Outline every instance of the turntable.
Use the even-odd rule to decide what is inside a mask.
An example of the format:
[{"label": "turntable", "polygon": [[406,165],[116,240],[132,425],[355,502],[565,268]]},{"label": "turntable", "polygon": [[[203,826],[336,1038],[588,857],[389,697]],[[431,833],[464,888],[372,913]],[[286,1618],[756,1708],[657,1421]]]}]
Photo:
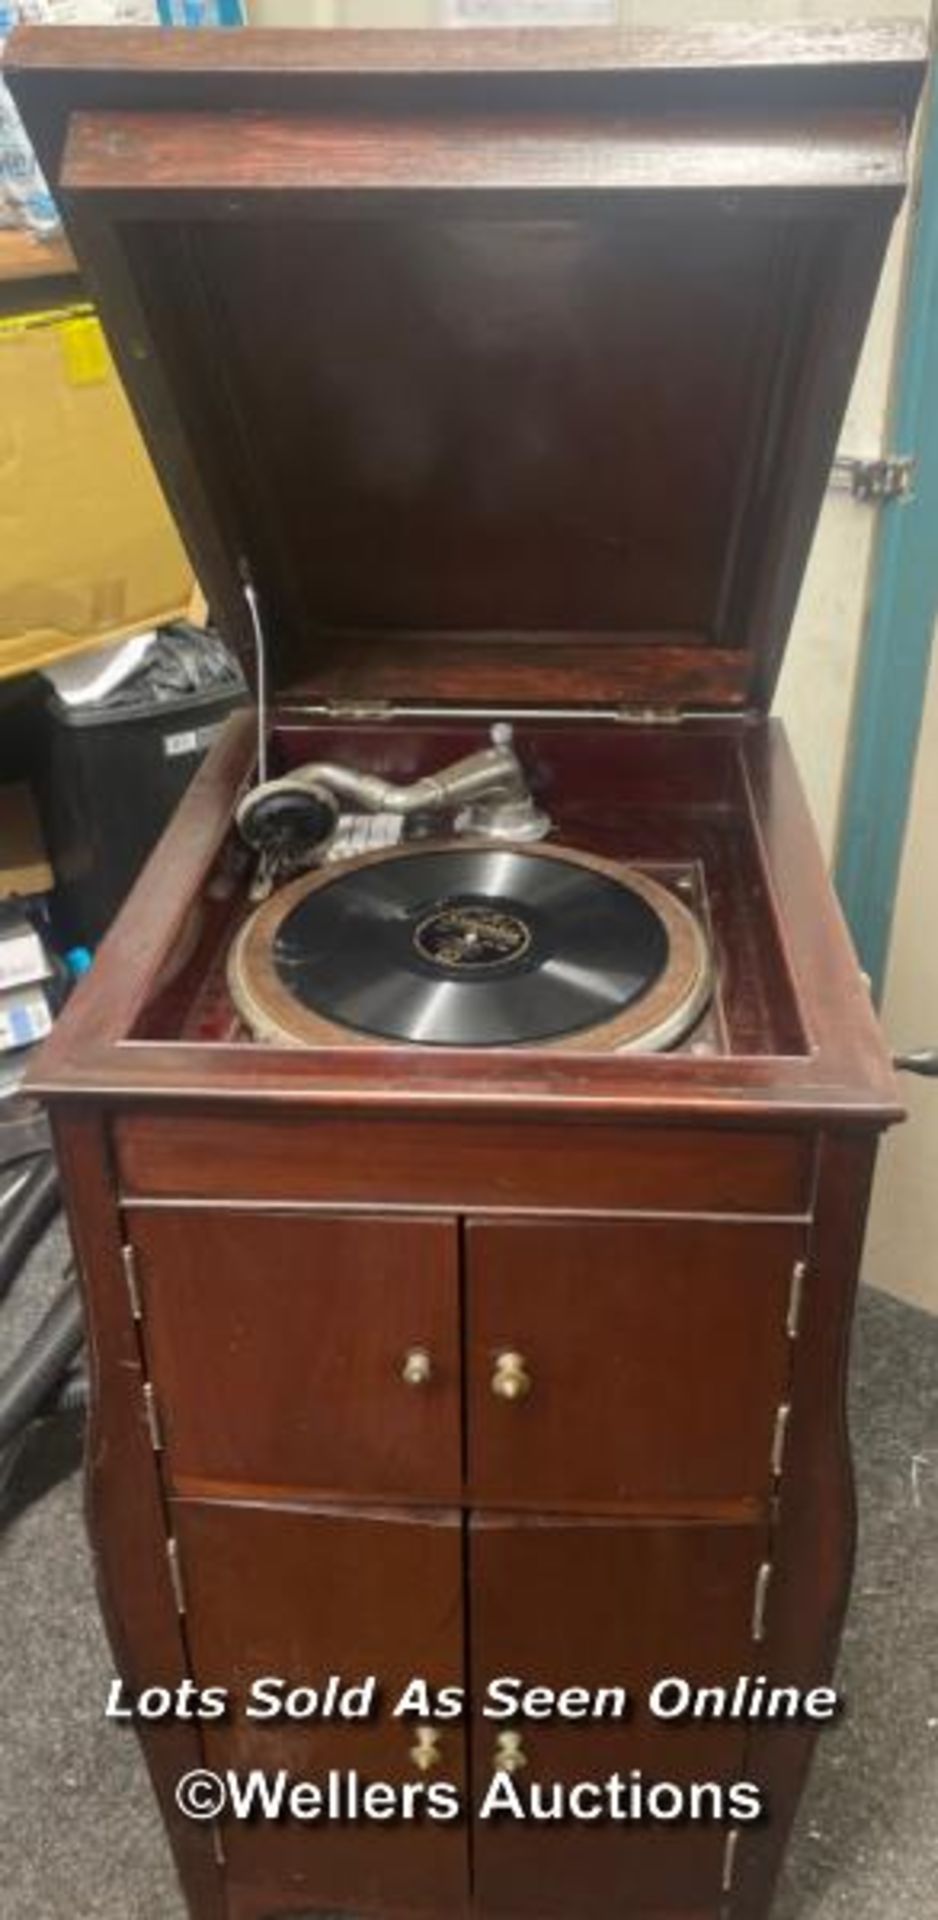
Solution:
[{"label": "turntable", "polygon": [[266,893],[294,866],[306,867],[325,850],[337,861],[338,789],[373,809],[390,806],[389,822],[455,811],[471,793],[473,806],[457,814],[450,842],[417,836],[415,845],[357,856],[279,888],[233,939],[227,969],[232,998],[251,1034],[273,1043],[307,1045],[367,1040],[456,1047],[575,1044],[587,1048],[669,1047],[690,1030],[710,998],[711,970],[704,929],[689,907],[657,880],[615,863],[556,846],[526,847],[551,832],[551,820],[534,802],[512,743],[512,729],[499,722],[490,747],[410,787],[401,787],[340,767],[308,767],[249,789],[238,807],[239,832],[260,859],[254,890]]},{"label": "turntable", "polygon": [[[258,711],[231,720],[44,1051],[34,1082],[49,1099],[96,1356],[89,1506],[116,1657],[127,1680],[243,1684],[245,1672],[378,1674],[387,1698],[416,1674],[480,1700],[492,1675],[519,1673],[558,1688],[690,1673],[714,1687],[750,1671],[804,1689],[830,1673],[849,1577],[854,1507],[842,1400],[850,1314],[877,1138],[900,1114],[887,1055],[832,892],[784,735],[768,710],[904,170],[924,48],[917,30],[889,27],[522,35],[25,33],[11,41],[6,67],[100,307],[111,344],[216,616],[253,675]],[[317,1912],[602,1920],[763,1920],[812,1749],[806,1726],[494,1726],[468,1714],[305,1731],[225,1723],[141,1728],[193,1920],[261,1920]],[[203,1765],[460,1785],[468,1812],[451,1824],[186,1823],[173,1802],[178,1776]],[[602,1779],[619,1766],[658,1780],[757,1781],[769,1814],[758,1824],[485,1824],[471,1813],[494,1770],[530,1780]]]},{"label": "turntable", "polygon": [[690,910],[656,881],[608,863],[552,847],[533,851],[474,843],[374,854],[351,862],[348,869],[294,882],[256,914],[234,945],[230,966],[233,997],[258,1037],[298,1044],[353,1037],[459,1047],[576,1043],[584,1047],[665,1047],[691,1029],[709,996],[709,972],[704,938]]}]

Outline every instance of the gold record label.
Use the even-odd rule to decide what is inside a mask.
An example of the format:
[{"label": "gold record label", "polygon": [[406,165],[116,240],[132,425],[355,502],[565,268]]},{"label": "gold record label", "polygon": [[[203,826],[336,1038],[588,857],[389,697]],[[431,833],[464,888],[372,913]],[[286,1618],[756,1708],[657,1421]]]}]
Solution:
[{"label": "gold record label", "polygon": [[414,933],[413,943],[420,956],[435,965],[458,971],[467,971],[478,968],[509,965],[521,959],[530,949],[532,937],[530,929],[519,916],[480,902],[454,901],[440,904],[421,920]]}]

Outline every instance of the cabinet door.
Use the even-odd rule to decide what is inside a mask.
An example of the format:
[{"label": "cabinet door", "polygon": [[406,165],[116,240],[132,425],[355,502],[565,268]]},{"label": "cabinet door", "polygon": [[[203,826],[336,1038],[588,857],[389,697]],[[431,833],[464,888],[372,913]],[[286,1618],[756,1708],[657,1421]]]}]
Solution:
[{"label": "cabinet door", "polygon": [[[413,1720],[391,1717],[395,1701],[413,1675],[435,1686],[463,1685],[461,1526],[457,1515],[249,1507],[245,1504],[176,1501],[174,1517],[187,1605],[187,1625],[194,1678],[201,1684],[230,1688],[234,1705],[227,1721],[203,1723],[206,1764],[215,1772],[286,1769],[292,1779],[325,1783],[330,1769],[356,1770],[364,1782],[451,1781],[464,1788],[462,1722],[440,1726],[435,1764],[425,1771],[413,1758],[418,1736]],[[225,1822],[224,1842],[232,1884],[276,1889],[280,1908],[320,1910],[461,1905],[467,1885],[465,1824],[428,1821]],[[292,1685],[323,1687],[332,1674],[351,1686],[374,1674],[382,1691],[378,1713],[368,1720],[249,1722],[242,1712],[253,1680],[279,1675]]]},{"label": "cabinet door", "polygon": [[788,1389],[789,1347],[786,1325],[794,1265],[803,1253],[803,1229],[796,1223],[656,1219],[652,1220],[471,1223],[468,1232],[468,1320],[469,1474],[474,1499],[560,1506],[579,1503],[648,1510],[754,1509],[768,1498],[775,1423]]},{"label": "cabinet door", "polygon": [[[453,1221],[360,1216],[324,1217],[255,1212],[171,1209],[133,1212],[130,1225],[142,1296],[144,1336],[164,1437],[168,1470],[175,1489],[197,1495],[233,1487],[458,1500],[461,1480],[459,1316],[456,1227]],[[424,1354],[429,1377],[409,1383],[404,1371],[407,1355]]]},{"label": "cabinet door", "polygon": [[[683,1675],[700,1685],[725,1683],[752,1669],[751,1625],[754,1588],[767,1537],[760,1527],[621,1525],[608,1521],[521,1520],[481,1515],[470,1531],[475,1804],[479,1810],[500,1756],[499,1734],[520,1734],[522,1766],[511,1777],[523,1795],[529,1783],[601,1782],[639,1768],[646,1781],[719,1782],[743,1776],[746,1729],[742,1724],[673,1724],[655,1720],[643,1705],[657,1679]],[[720,1905],[727,1827],[686,1824],[535,1822],[502,1817],[497,1823],[477,1819],[473,1840],[477,1897],[484,1911],[567,1916],[643,1916],[649,1912],[710,1913]],[[633,1710],[627,1720],[501,1721],[483,1717],[486,1689],[497,1676],[515,1676],[550,1687],[626,1688]]]}]

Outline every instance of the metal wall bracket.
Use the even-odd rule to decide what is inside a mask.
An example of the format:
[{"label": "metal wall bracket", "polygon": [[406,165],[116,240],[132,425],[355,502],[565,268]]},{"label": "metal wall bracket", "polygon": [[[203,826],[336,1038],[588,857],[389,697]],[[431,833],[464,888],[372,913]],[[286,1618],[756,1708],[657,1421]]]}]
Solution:
[{"label": "metal wall bracket", "polygon": [[894,500],[905,501],[912,496],[915,474],[915,461],[911,456],[889,455],[870,457],[838,455],[833,462],[829,484],[832,490],[849,492],[856,501],[866,504],[877,504]]}]

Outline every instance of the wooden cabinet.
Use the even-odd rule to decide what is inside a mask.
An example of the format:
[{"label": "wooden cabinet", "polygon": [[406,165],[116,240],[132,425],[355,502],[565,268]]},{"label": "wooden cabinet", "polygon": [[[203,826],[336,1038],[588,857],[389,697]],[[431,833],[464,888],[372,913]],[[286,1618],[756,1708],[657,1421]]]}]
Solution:
[{"label": "wooden cabinet", "polygon": [[[89,1455],[90,1514],[116,1661],[129,1685],[224,1684],[236,1697],[229,1720],[140,1728],[194,1920],[318,1920],[322,1914],[595,1920],[763,1920],[813,1744],[809,1726],[657,1721],[646,1705],[650,1686],[671,1674],[712,1689],[754,1672],[784,1686],[815,1686],[830,1675],[849,1574],[854,1513],[842,1407],[847,1339],[873,1155],[870,1134],[805,1128],[768,1203],[745,1186],[749,1136],[733,1141],[747,1204],[710,1211],[628,1204],[655,1151],[635,1152],[636,1127],[596,1126],[590,1175],[627,1199],[620,1212],[556,1205],[560,1131],[537,1117],[515,1123],[526,1204],[497,1205],[507,1175],[498,1129],[487,1140],[470,1114],[448,1124],[413,1180],[479,1192],[485,1205],[444,1212],[407,1199],[398,1132],[361,1124],[358,1137],[378,1204],[358,1211],[308,1197],[303,1182],[348,1165],[342,1124],[291,1128],[256,1167],[277,1167],[277,1200],[246,1192],[237,1155],[192,1156],[188,1134],[169,1115],[149,1122],[153,1159],[120,1157],[139,1127],[60,1107],[55,1128],[93,1329],[98,1383]],[[464,1817],[452,1823],[186,1822],[174,1805],[180,1775],[206,1765],[223,1774],[257,1767],[320,1783],[334,1770],[392,1783],[453,1782],[464,1792]],[[580,1782],[755,1783],[770,1808],[766,1820],[520,1822],[480,1817],[498,1763],[521,1793]],[[315,1687],[334,1673],[350,1684],[374,1672],[386,1710],[370,1722],[253,1725],[239,1711],[251,1680],[268,1674]],[[623,1719],[496,1721],[485,1713],[488,1683],[506,1675],[543,1687],[626,1688],[634,1709]],[[418,1727],[387,1709],[412,1677],[466,1690],[466,1713]],[[510,1354],[529,1391],[493,1391]],[[429,1356],[429,1373],[409,1381],[401,1368],[415,1350]],[[804,1164],[815,1169],[806,1212]]]},{"label": "wooden cabinet", "polygon": [[[521,1726],[520,1784],[625,1771],[757,1782],[769,1805],[765,1821],[533,1829],[478,1817],[496,1749],[478,1697],[495,1668],[548,1684],[646,1684],[662,1666],[711,1686],[739,1671],[805,1689],[831,1674],[852,1562],[853,1497],[844,1405],[850,1318],[877,1135],[901,1116],[889,1062],[779,725],[769,708],[903,175],[925,50],[917,31],[724,28],[667,36],[234,36],[57,33],[11,42],[6,70],[94,288],[108,336],[218,622],[255,678],[259,710],[230,721],[49,1041],[31,1084],[50,1100],[94,1352],[88,1508],[119,1671],[136,1687],[202,1675],[242,1687],[252,1667],[314,1680],[331,1668],[448,1677],[471,1689],[473,1714],[442,1727],[437,1777],[466,1778],[466,1820],[428,1828],[186,1821],[175,1802],[179,1775],[209,1762],[321,1771],[351,1755],[400,1783],[413,1759],[398,1723],[312,1731],[192,1722],[140,1728],[193,1920],[435,1916],[440,1920],[764,1920],[813,1745],[809,1726]],[[226,966],[268,872],[247,863],[233,822],[257,774],[352,768],[335,792],[440,801],[439,769],[481,751],[503,720],[559,852],[651,874],[692,902],[713,1003],[692,1033],[659,1030],[660,1052],[599,1047],[588,1026],[496,1048],[430,1043],[426,1006],[456,983],[436,976],[399,1045],[381,1042],[366,1007],[399,987],[371,918],[349,917],[329,964],[368,959],[351,1025],[310,1046],[261,1045],[235,1019]],[[551,966],[582,974],[560,910],[542,916]],[[493,823],[433,813],[444,838]],[[486,899],[511,901],[500,845]]]},{"label": "wooden cabinet", "polygon": [[[495,1774],[561,1791],[578,1782],[710,1782],[725,1788],[745,1767],[745,1727],[657,1721],[647,1703],[654,1682],[671,1674],[724,1686],[752,1666],[772,1548],[772,1504],[781,1468],[777,1435],[791,1389],[794,1307],[804,1276],[808,1239],[801,1219],[554,1216],[549,1223],[507,1217],[374,1214],[224,1204],[131,1204],[123,1258],[132,1278],[145,1378],[141,1389],[158,1451],[191,1670],[196,1683],[230,1690],[230,1715],[201,1729],[206,1766],[324,1782],[333,1770],[391,1783],[441,1778],[458,1786],[467,1812],[457,1823],[229,1820],[221,1831],[233,1915],[255,1920],[268,1912],[477,1910],[482,1914],[686,1914],[704,1891],[715,1913],[726,1878],[727,1823],[657,1823],[625,1812],[597,1820],[525,1821],[485,1815],[487,1789]],[[322,1688],[330,1675],[381,1689],[375,1713],[359,1720],[252,1722],[244,1714],[256,1678]],[[505,1676],[559,1690],[570,1685],[626,1691],[624,1712],[583,1722],[499,1720],[486,1697],[491,1682]],[[419,1726],[394,1709],[411,1679],[466,1691],[465,1714]]]}]

